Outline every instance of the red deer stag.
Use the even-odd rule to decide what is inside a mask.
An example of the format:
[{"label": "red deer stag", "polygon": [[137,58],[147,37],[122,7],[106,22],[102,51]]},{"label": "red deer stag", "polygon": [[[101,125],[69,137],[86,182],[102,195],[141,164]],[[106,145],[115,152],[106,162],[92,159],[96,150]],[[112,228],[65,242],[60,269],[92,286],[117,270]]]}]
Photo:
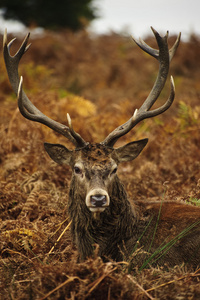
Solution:
[{"label": "red deer stag", "polygon": [[[171,77],[171,91],[168,99],[161,107],[150,110],[160,94],[165,84],[168,74],[170,62],[176,52],[180,39],[180,34],[170,51],[168,47],[168,32],[163,38],[152,28],[159,50],[153,49],[141,40],[135,42],[140,48],[158,60],[159,64],[159,70],[156,81],[149,95],[143,104],[128,121],[114,130],[101,143],[95,144],[88,143],[73,129],[70,117],[68,114],[68,127],[51,119],[45,115],[34,106],[28,98],[22,88],[22,76],[20,80],[18,73],[18,65],[21,58],[28,49],[29,33],[25,38],[19,50],[14,56],[10,56],[10,49],[14,40],[7,44],[6,32],[4,36],[4,57],[9,79],[14,91],[18,96],[18,104],[21,114],[27,119],[44,124],[69,139],[75,146],[75,150],[69,150],[64,145],[44,143],[44,147],[51,158],[57,163],[70,165],[72,169],[72,176],[69,194],[68,209],[71,222],[71,231],[73,239],[77,247],[81,259],[85,259],[93,254],[95,244],[98,244],[99,253],[100,257],[109,258],[118,261],[128,259],[137,247],[141,247],[141,259],[148,254],[150,262],[162,264],[166,263],[171,266],[189,262],[193,267],[197,267],[200,262],[200,209],[194,206],[173,202],[162,202],[139,201],[133,206],[129,201],[124,187],[117,175],[117,168],[120,163],[130,161],[136,158],[147,144],[147,139],[131,142],[119,148],[114,148],[116,141],[131,130],[137,124],[144,119],[156,116],[166,111],[172,104],[175,94],[173,79]],[[133,258],[140,263],[139,255]]]}]

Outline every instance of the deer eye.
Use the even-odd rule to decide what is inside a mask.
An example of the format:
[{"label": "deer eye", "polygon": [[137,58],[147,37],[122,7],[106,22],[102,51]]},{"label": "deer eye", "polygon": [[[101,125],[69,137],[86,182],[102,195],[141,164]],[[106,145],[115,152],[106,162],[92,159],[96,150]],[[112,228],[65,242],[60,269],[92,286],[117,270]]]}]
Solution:
[{"label": "deer eye", "polygon": [[116,174],[117,170],[117,166],[116,169],[115,167],[111,173],[111,175],[112,175]]},{"label": "deer eye", "polygon": [[75,173],[78,174],[82,174],[82,171],[79,167],[75,166],[74,169]]}]

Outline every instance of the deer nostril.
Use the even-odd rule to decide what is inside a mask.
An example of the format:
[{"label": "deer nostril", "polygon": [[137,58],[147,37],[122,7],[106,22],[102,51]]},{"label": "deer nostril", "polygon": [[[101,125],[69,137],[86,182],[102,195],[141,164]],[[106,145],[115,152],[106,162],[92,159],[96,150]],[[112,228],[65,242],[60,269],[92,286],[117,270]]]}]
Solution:
[{"label": "deer nostril", "polygon": [[104,206],[107,202],[107,197],[104,195],[93,195],[95,196],[91,196],[90,199],[92,206],[96,207],[100,207]]}]

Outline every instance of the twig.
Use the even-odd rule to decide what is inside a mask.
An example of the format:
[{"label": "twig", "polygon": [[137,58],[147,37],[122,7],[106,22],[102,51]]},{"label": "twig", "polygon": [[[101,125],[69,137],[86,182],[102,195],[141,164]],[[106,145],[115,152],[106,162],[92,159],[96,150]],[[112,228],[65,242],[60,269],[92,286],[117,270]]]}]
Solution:
[{"label": "twig", "polygon": [[99,285],[101,281],[105,278],[111,273],[117,269],[117,267],[116,267],[114,268],[108,272],[107,272],[104,274],[102,276],[92,283],[93,285],[90,289],[86,296],[86,299],[90,293]]},{"label": "twig", "polygon": [[56,230],[51,236],[52,237],[59,231],[61,227],[69,218],[68,216],[66,219],[57,225],[58,227]]},{"label": "twig", "polygon": [[43,297],[39,300],[43,300],[45,299],[55,292],[56,291],[58,290],[70,282],[74,281],[76,279],[80,280],[80,278],[78,277],[71,277],[69,278],[58,286]]},{"label": "twig", "polygon": [[165,286],[168,285],[172,284],[173,283],[184,279],[188,277],[196,277],[200,276],[200,273],[196,273],[200,270],[199,268],[196,272],[188,275],[188,274],[181,277],[177,279],[172,280],[157,286],[150,289],[146,290],[146,292],[149,292]]},{"label": "twig", "polygon": [[1,254],[2,254],[7,251],[11,252],[9,253],[17,254],[27,259],[31,262],[33,261],[28,257],[21,253],[17,251],[12,250],[12,249],[7,248],[3,250]]},{"label": "twig", "polygon": [[73,221],[70,221],[63,231],[58,238],[54,245],[49,252],[48,255],[51,254],[51,253],[54,249],[57,244],[64,234],[69,228],[72,222]]},{"label": "twig", "polygon": [[131,275],[127,275],[128,278],[141,290],[142,290],[143,294],[144,292],[145,294],[149,299],[153,300],[156,299],[152,297],[148,292],[148,291],[143,288],[139,283],[135,281]]}]

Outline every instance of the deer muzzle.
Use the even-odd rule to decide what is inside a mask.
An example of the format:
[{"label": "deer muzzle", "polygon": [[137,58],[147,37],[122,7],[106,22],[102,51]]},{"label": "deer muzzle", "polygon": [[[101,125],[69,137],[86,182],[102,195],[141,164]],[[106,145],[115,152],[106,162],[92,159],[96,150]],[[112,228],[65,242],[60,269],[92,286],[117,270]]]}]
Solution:
[{"label": "deer muzzle", "polygon": [[90,211],[93,212],[102,212],[104,211],[106,207],[108,207],[110,203],[110,199],[108,194],[106,190],[102,189],[92,189],[94,190],[90,190],[86,197],[86,204]]}]

